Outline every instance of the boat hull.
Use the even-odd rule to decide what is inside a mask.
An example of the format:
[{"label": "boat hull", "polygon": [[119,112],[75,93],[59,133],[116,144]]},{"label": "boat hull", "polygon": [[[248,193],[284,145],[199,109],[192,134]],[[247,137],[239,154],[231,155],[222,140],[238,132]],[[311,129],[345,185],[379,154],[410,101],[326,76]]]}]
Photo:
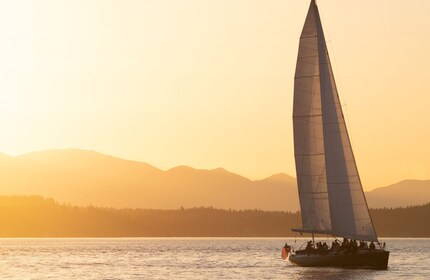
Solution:
[{"label": "boat hull", "polygon": [[332,267],[355,268],[378,269],[382,270],[386,270],[388,265],[389,251],[379,250],[373,251],[368,251],[352,253],[338,253],[318,254],[312,253],[308,254],[304,253],[290,255],[289,260],[294,264],[305,267]]}]

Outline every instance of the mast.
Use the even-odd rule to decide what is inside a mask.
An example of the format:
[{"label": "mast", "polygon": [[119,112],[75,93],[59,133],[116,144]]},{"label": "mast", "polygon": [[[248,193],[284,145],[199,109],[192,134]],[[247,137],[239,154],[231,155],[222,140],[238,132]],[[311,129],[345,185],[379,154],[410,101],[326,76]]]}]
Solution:
[{"label": "mast", "polygon": [[296,167],[303,226],[302,232],[323,233],[329,233],[337,236],[361,240],[378,241],[369,212],[356,165],[339,98],[328,53],[321,21],[316,3],[312,0],[301,36],[295,78],[293,120]]}]

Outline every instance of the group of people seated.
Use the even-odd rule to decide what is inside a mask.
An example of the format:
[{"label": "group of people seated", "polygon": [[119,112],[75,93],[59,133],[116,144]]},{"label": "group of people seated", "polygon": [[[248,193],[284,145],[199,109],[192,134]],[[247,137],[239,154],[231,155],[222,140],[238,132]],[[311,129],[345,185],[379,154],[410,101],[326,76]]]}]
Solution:
[{"label": "group of people seated", "polygon": [[[365,250],[369,250],[371,251],[376,250],[376,246],[374,242],[368,243],[364,241],[351,240],[344,238],[342,244],[336,239],[332,244],[330,249],[326,242],[318,242],[314,243],[313,241],[308,241],[306,247],[303,251],[305,253],[313,253],[326,254],[330,252],[334,252],[353,253],[357,252],[358,249]],[[385,242],[382,246],[382,248],[385,247]]]}]

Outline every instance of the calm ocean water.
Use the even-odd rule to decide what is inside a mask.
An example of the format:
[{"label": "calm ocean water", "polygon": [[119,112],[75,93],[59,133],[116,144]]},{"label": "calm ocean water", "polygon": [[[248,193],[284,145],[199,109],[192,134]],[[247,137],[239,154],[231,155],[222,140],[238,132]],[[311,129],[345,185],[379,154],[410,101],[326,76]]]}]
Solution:
[{"label": "calm ocean water", "polygon": [[[391,252],[388,271],[358,270],[327,268],[300,268],[280,259],[280,251],[285,242],[294,243],[294,239],[260,238],[135,238],[125,239],[121,238],[103,239],[99,238],[91,239],[78,238],[74,239],[0,239],[0,279],[224,279],[367,279],[430,279],[430,239],[384,239],[387,243],[387,247]],[[297,240],[297,246],[306,240]]]}]

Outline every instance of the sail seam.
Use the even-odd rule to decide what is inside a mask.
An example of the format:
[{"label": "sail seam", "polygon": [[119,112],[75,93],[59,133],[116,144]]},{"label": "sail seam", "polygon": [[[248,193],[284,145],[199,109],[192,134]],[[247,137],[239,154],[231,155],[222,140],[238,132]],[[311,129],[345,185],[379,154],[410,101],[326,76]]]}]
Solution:
[{"label": "sail seam", "polygon": [[317,117],[321,117],[322,115],[323,114],[319,114],[315,115],[305,115],[293,116],[293,120],[295,118],[304,118]]},{"label": "sail seam", "polygon": [[299,192],[302,194],[326,194],[329,192]]},{"label": "sail seam", "polygon": [[309,78],[313,77],[311,78],[318,77],[320,76],[318,75],[310,75],[308,76],[295,76],[295,79]]}]

